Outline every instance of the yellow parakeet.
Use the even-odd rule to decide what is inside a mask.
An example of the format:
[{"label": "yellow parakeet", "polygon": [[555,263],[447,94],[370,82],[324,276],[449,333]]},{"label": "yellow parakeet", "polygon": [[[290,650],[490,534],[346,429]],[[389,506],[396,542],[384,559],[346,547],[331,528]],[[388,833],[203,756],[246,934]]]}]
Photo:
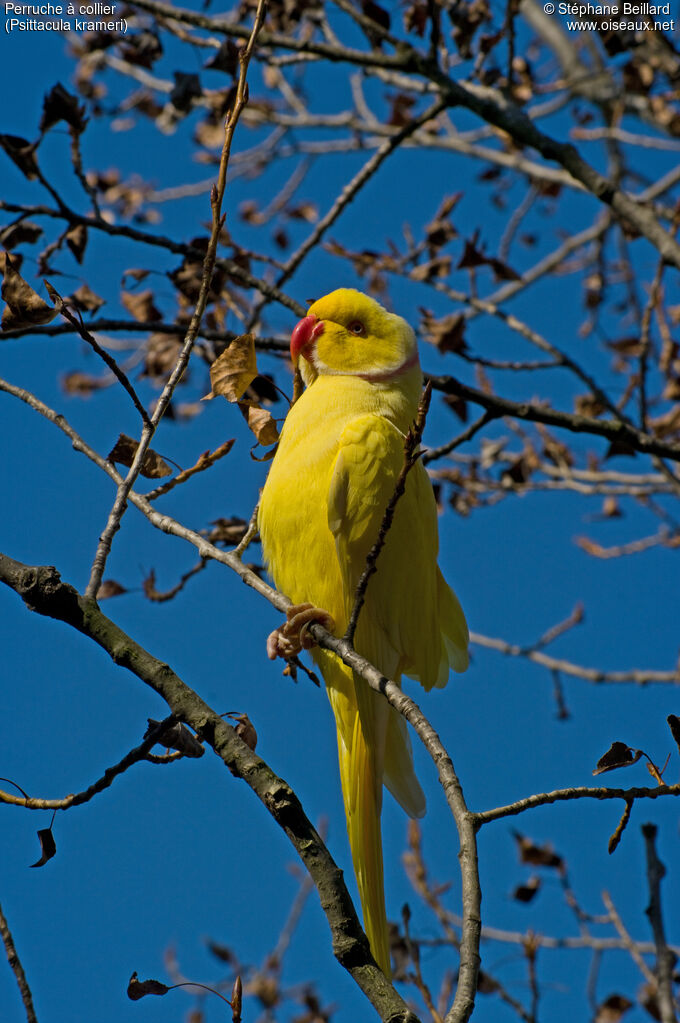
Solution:
[{"label": "yellow parakeet", "polygon": [[[260,502],[259,524],[265,560],[277,587],[295,603],[315,606],[299,615],[298,620],[320,619],[336,635],[344,634],[354,602],[355,591],[404,461],[404,437],[416,414],[422,381],[414,332],[405,321],[355,289],[339,289],[315,302],[293,331],[290,354],[299,365],[307,388],[288,414]],[[370,580],[354,641],[356,649],[387,676],[399,682],[402,673],[420,682],[425,689],[446,684],[450,667],[461,672],[468,666],[468,631],[460,604],[437,568],[438,538],[435,500],[427,473],[419,460],[410,472],[374,575]],[[390,958],[383,888],[383,869],[380,821],[383,783],[411,817],[421,817],[426,803],[414,771],[405,720],[332,653],[316,648],[312,654],[323,675],[336,721],[340,770],[350,844],[367,933],[374,958],[389,977]],[[285,627],[268,642],[270,656],[286,652]]]}]

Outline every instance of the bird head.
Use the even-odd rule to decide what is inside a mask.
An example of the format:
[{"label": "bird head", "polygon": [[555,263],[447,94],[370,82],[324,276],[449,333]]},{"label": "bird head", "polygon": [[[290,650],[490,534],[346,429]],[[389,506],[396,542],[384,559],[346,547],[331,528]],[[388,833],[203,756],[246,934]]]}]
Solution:
[{"label": "bird head", "polygon": [[387,311],[379,303],[357,290],[343,288],[334,291],[311,304],[307,315],[294,328],[291,339],[291,354],[294,364],[298,365],[307,386],[319,376],[326,375],[356,376],[376,383],[392,380],[418,365],[418,354],[414,332],[404,319]]}]

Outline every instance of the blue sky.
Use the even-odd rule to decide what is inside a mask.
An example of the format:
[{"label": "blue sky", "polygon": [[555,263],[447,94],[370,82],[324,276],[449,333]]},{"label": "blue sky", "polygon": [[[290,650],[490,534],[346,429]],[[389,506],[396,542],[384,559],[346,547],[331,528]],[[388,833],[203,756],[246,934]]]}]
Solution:
[{"label": "blue sky", "polygon": [[[209,983],[225,975],[205,947],[207,937],[232,947],[243,963],[261,963],[274,945],[299,885],[295,853],[248,788],[208,754],[162,768],[139,764],[96,799],[55,819],[58,855],[41,870],[27,869],[39,856],[35,831],[49,825],[49,815],[3,807],[0,835],[0,897],[34,993],[39,1023],[151,1023],[184,1019],[194,1001],[182,991],[132,1004],[124,993],[131,972],[167,980],[163,955],[173,947],[185,977]],[[476,632],[528,644],[583,600],[586,621],[553,646],[553,653],[606,669],[672,668],[678,653],[676,555],[660,548],[611,563],[590,558],[572,542],[582,532],[611,545],[654,531],[643,509],[631,509],[624,518],[594,523],[601,499],[531,493],[463,518],[449,510],[441,520],[441,564]],[[105,572],[131,590],[102,608],[140,643],[167,662],[218,711],[247,711],[259,733],[258,753],[297,791],[311,820],[328,819],[328,843],[354,892],[337,772],[334,730],[326,696],[302,676],[296,686],[264,657],[265,636],[280,619],[270,606],[213,563],[172,602],[152,605],[141,594],[142,579],[154,567],[159,588],[169,588],[196,560],[193,548],[158,533],[130,508]],[[475,648],[471,670],[426,697],[411,687],[451,752],[472,809],[490,808],[538,791],[592,783],[591,769],[612,741],[623,740],[662,761],[673,746],[664,718],[678,711],[677,692],[669,687],[594,686],[580,680],[564,680],[570,720],[557,721],[549,674],[534,665]],[[148,719],[164,716],[161,700],[66,625],[31,616],[11,591],[0,592],[3,694],[0,772],[36,796],[57,797],[83,788],[140,741]],[[669,800],[637,805],[619,851],[608,857],[606,844],[622,809],[618,803],[570,803],[489,825],[479,835],[485,924],[562,935],[577,933],[554,875],[529,907],[512,900],[511,892],[532,870],[517,863],[513,827],[565,856],[582,907],[601,914],[601,891],[607,888],[633,936],[649,939],[641,822],[652,819],[660,824],[659,853],[670,869],[664,881],[668,939],[678,942],[677,809]],[[0,402],[3,433],[0,547],[19,561],[57,565],[64,579],[84,589],[97,540],[114,497],[111,483],[50,424],[3,393]],[[407,221],[416,229],[434,215],[441,195],[465,189],[456,223],[463,234],[480,222],[479,167],[457,157],[407,152],[386,165],[331,233],[351,248],[377,248]],[[229,514],[248,517],[268,467],[249,458],[250,437],[236,408],[216,400],[188,424],[162,423],[153,447],[184,467],[231,436],[237,443],[227,459],[164,499],[163,510],[196,529]],[[55,407],[104,455],[120,433],[139,430],[126,396],[112,388],[88,401],[63,395],[58,378],[75,367],[100,372],[80,341],[68,336],[1,341],[0,374]],[[0,118],[4,132],[34,137],[44,92],[73,73],[61,37],[26,33],[2,38],[0,81],[13,97]],[[187,125],[172,136],[152,135],[146,122],[112,138],[96,121],[84,136],[85,165],[151,175],[160,188],[206,177],[206,167],[190,163]],[[333,961],[326,922],[312,893],[286,959],[285,987],[312,980],[340,1023],[370,1017],[350,980]],[[554,341],[608,374],[608,356],[594,355],[595,339],[579,339],[580,281],[575,277],[551,278],[513,308]],[[430,806],[422,830],[431,875],[451,885],[445,904],[458,912],[457,838],[430,761],[418,747],[415,757]],[[586,1017],[587,953],[540,952],[546,1018],[554,1023]],[[411,890],[401,864],[407,820],[387,795],[383,822],[388,916],[397,920],[404,900],[412,907],[414,933],[436,936],[436,921]],[[115,296],[104,312],[116,315],[116,282],[127,267],[142,265],[163,272],[177,264],[163,253],[92,235],[86,277],[92,288]],[[327,254],[306,263],[286,289],[298,300],[356,282]],[[519,1000],[528,1000],[526,967],[515,946],[484,946],[485,963]],[[352,154],[314,169],[308,190],[323,212],[363,159]],[[234,212],[253,193],[263,206],[276,186],[273,172],[254,183],[238,179],[227,195],[228,224],[244,245],[252,236]],[[190,239],[210,214],[206,197],[163,208],[162,231]],[[477,319],[470,335],[487,357],[520,357],[528,353],[501,325]],[[56,129],[40,151],[70,202],[85,207],[67,176],[68,137]],[[603,963],[596,997],[638,987],[628,957],[616,953]],[[44,200],[3,155],[0,178],[5,198]],[[439,443],[459,430],[458,421],[435,399],[425,439]],[[394,283],[389,290],[393,308],[415,322],[422,297],[413,285]],[[0,1019],[23,1019],[13,976],[0,969]],[[469,368],[428,348],[422,352],[424,368],[475,382]],[[506,216],[489,205],[482,211],[482,238],[493,245]],[[456,967],[440,949],[422,959],[435,990],[445,969]],[[480,996],[475,1020],[502,1020],[512,1015],[490,996]],[[574,231],[593,217],[594,200],[570,196]],[[502,393],[515,399],[542,392],[539,375],[533,388],[505,376]],[[552,392],[566,409],[582,388],[551,377]],[[648,281],[657,261],[645,243],[638,243],[637,266]],[[82,270],[64,257],[60,291],[77,287]],[[271,308],[268,328],[288,332],[295,320],[286,310]],[[613,785],[648,783],[640,764],[611,778]],[[205,369],[198,365],[186,393],[198,396],[207,390]],[[225,1018],[220,1002],[204,1003],[208,1022]],[[149,281],[163,303],[171,292],[161,276]],[[541,255],[520,250],[514,256],[520,270]],[[588,438],[577,450],[604,451],[603,443]],[[342,81],[335,71],[329,79],[327,101]],[[244,1019],[256,1020],[261,1009],[251,1000]],[[292,225],[291,233],[303,238],[309,227]],[[143,382],[139,391],[147,402],[154,392]],[[34,259],[22,271],[33,284]],[[677,751],[668,776],[677,778]],[[508,434],[499,423],[487,435]],[[451,310],[438,300],[437,315]]]}]

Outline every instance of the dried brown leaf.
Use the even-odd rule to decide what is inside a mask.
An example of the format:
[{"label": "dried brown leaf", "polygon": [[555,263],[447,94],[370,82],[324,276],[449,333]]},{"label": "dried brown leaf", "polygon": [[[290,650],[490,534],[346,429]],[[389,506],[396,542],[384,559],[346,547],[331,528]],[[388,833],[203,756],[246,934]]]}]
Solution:
[{"label": "dried brown leaf", "polygon": [[416,98],[408,94],[402,93],[398,93],[390,97],[391,111],[387,123],[396,127],[402,127],[409,123],[412,119],[411,111],[416,102]]},{"label": "dried brown leaf", "polygon": [[88,237],[85,225],[79,224],[69,230],[65,237],[66,243],[78,263],[82,264],[83,257],[85,252]]},{"label": "dried brown leaf", "polygon": [[648,984],[643,985],[638,994],[638,1001],[652,1019],[660,1022],[662,1019],[658,997],[658,990],[656,984]]},{"label": "dried brown leaf", "polygon": [[612,994],[597,1006],[594,1023],[617,1023],[621,1018],[633,1005],[631,1001],[623,995],[617,994]]},{"label": "dried brown leaf", "polygon": [[456,395],[448,395],[444,397],[444,404],[464,423],[468,421],[468,405],[465,399]]},{"label": "dried brown leaf", "polygon": [[250,400],[262,404],[274,404],[279,402],[281,395],[272,378],[269,374],[259,374],[248,387],[244,396],[244,400]]},{"label": "dried brown leaf", "polygon": [[170,989],[167,985],[153,979],[142,981],[139,980],[136,970],[132,975],[129,982],[127,990],[127,995],[130,1000],[139,1000],[147,995],[153,994],[161,996],[167,994]]},{"label": "dried brown leaf", "polygon": [[13,263],[14,269],[18,271],[21,267],[23,260],[23,256],[20,252],[12,253],[10,257],[9,252],[4,251],[0,251],[0,271],[4,275],[8,259]]},{"label": "dried brown leaf", "polygon": [[604,499],[601,514],[605,518],[621,518],[623,514],[618,501],[615,496],[609,496]]},{"label": "dried brown leaf", "polygon": [[238,212],[240,219],[247,223],[257,225],[264,223],[264,218],[259,209],[258,203],[255,200],[249,199],[240,203],[238,207]]},{"label": "dried brown leaf", "polygon": [[496,280],[518,281],[522,279],[520,274],[504,262],[497,258],[492,257],[488,259],[488,264],[492,269]]},{"label": "dried brown leaf", "polygon": [[610,443],[604,457],[605,460],[619,456],[627,456],[634,457],[636,453],[635,449],[629,444],[623,441],[613,440]]},{"label": "dried brown leaf", "polygon": [[673,737],[680,752],[680,718],[675,715],[671,714],[667,716],[667,721]]},{"label": "dried brown leaf", "polygon": [[121,52],[127,62],[146,68],[151,68],[156,60],[160,58],[163,52],[162,44],[155,32],[148,28],[140,32],[126,36],[116,41],[122,43]]},{"label": "dried brown leaf", "polygon": [[164,378],[172,371],[182,346],[182,338],[178,335],[153,332],[146,343],[146,352],[144,362],[143,375],[153,378]]},{"label": "dried brown leaf", "polygon": [[255,436],[259,445],[268,446],[277,442],[279,434],[276,422],[269,411],[258,406],[240,401],[239,406],[248,426]]},{"label": "dried brown leaf", "polygon": [[51,827],[46,829],[40,829],[37,833],[41,849],[41,856],[39,860],[29,866],[33,868],[41,867],[56,855],[56,844]]},{"label": "dried brown leaf", "polygon": [[235,338],[210,367],[211,391],[203,400],[209,400],[220,394],[232,402],[237,402],[258,374],[253,334],[246,334]]},{"label": "dried brown leaf", "polygon": [[126,289],[128,278],[129,278],[138,283],[145,279],[149,275],[150,271],[147,269],[139,268],[131,268],[124,271],[121,278],[121,287]]},{"label": "dried brown leaf", "polygon": [[55,124],[63,120],[71,127],[76,134],[82,133],[86,126],[85,108],[79,104],[77,97],[68,92],[61,84],[57,83],[44,97],[42,114],[40,124],[40,132],[44,133]]},{"label": "dried brown leaf", "polygon": [[285,211],[286,215],[291,219],[300,220],[310,223],[315,223],[318,219],[318,208],[315,203],[308,201],[303,201],[291,206],[286,206]]},{"label": "dried brown leaf", "polygon": [[478,975],[477,990],[480,994],[494,994],[499,988],[499,984],[493,977],[481,970],[480,970]]},{"label": "dried brown leaf", "polygon": [[435,345],[442,353],[451,352],[463,352],[467,350],[465,339],[465,332],[466,322],[464,316],[460,313],[453,313],[438,319],[434,315],[431,311],[421,308],[420,310],[422,317],[420,329],[425,341]]},{"label": "dried brown leaf", "polygon": [[215,956],[218,961],[225,963],[231,963],[236,961],[233,952],[226,945],[212,941],[208,941],[207,944],[208,951]]},{"label": "dried brown leaf", "polygon": [[255,728],[246,713],[232,712],[228,712],[225,716],[230,718],[236,721],[235,732],[250,749],[254,751],[256,747],[258,737]]},{"label": "dried brown leaf", "polygon": [[229,518],[219,518],[210,523],[213,527],[208,536],[209,541],[216,545],[221,543],[230,546],[237,545],[242,539],[247,529],[248,524],[244,519],[237,517],[231,517]]},{"label": "dried brown leaf", "polygon": [[542,846],[537,845],[534,841],[518,832],[513,831],[513,836],[518,844],[521,862],[556,869],[560,871],[564,869],[564,862],[562,857],[555,853],[549,843]]},{"label": "dried brown leaf", "polygon": [[503,261],[495,257],[486,256],[477,244],[480,231],[476,231],[471,239],[465,241],[463,253],[457,265],[457,269],[471,269],[485,264],[491,268],[497,280],[521,280],[521,275]]},{"label": "dried brown leaf", "polygon": [[286,232],[282,228],[278,228],[272,235],[273,240],[280,249],[284,249],[288,248],[290,244],[290,240]]},{"label": "dried brown leaf", "polygon": [[0,246],[7,250],[12,250],[18,245],[26,243],[30,244],[35,242],[42,234],[43,230],[39,225],[27,220],[22,220],[8,225],[0,231]]},{"label": "dried brown leaf", "polygon": [[[132,464],[139,445],[133,438],[121,433],[115,445],[107,457],[108,461],[123,465],[129,468]],[[149,448],[144,455],[140,472],[143,477],[154,479],[161,478],[172,474],[172,470],[159,454]]]},{"label": "dried brown leaf", "polygon": [[142,587],[144,594],[149,600],[157,602],[163,602],[165,599],[165,594],[156,588],[156,574],[154,569],[151,569],[148,574],[143,580]]},{"label": "dried brown leaf", "polygon": [[526,482],[531,474],[531,469],[525,456],[520,456],[511,462],[509,466],[505,467],[502,471],[500,477],[502,481],[510,481],[517,484],[522,484]]},{"label": "dried brown leaf", "polygon": [[636,750],[624,743],[619,741],[614,741],[607,752],[600,757],[595,768],[591,773],[595,776],[608,771],[629,766],[637,762],[642,755],[642,750]]},{"label": "dried brown leaf", "polygon": [[410,32],[414,31],[419,37],[423,37],[427,24],[429,16],[429,12],[427,3],[421,2],[415,2],[405,9],[403,16],[404,26],[406,32]]},{"label": "dried brown leaf", "polygon": [[603,414],[605,410],[604,404],[592,394],[586,393],[587,394],[577,395],[574,399],[574,411],[579,415],[596,418]]},{"label": "dried brown leaf", "polygon": [[74,304],[83,311],[87,311],[96,312],[106,301],[91,290],[87,284],[82,284],[66,301],[71,304]]},{"label": "dried brown leaf", "polygon": [[483,265],[488,262],[487,258],[477,247],[479,233],[477,230],[471,239],[465,240],[464,249],[458,264],[457,269],[468,269]]},{"label": "dried brown leaf", "polygon": [[238,69],[238,63],[239,47],[230,39],[225,39],[212,57],[203,65],[205,69],[210,69],[224,72],[234,77]]},{"label": "dried brown leaf", "polygon": [[[188,757],[199,758],[203,756],[205,752],[204,747],[182,722],[178,722],[173,725],[170,725],[159,734],[156,739],[157,744],[177,751]],[[162,723],[153,719],[147,719],[148,727],[143,738],[147,739],[151,734]]]},{"label": "dried brown leaf", "polygon": [[50,323],[56,316],[57,310],[45,302],[21,276],[16,268],[12,257],[7,254],[5,258],[5,268],[1,293],[6,305],[2,315],[2,329]]},{"label": "dried brown leaf", "polygon": [[513,899],[523,903],[529,903],[534,899],[539,890],[542,882],[538,876],[533,876],[525,883],[517,886],[514,890],[512,894]]},{"label": "dried brown leaf", "polygon": [[61,378],[60,382],[63,390],[66,394],[75,395],[84,398],[88,398],[96,391],[108,386],[108,382],[99,377],[76,370],[65,374]]},{"label": "dried brown leaf", "polygon": [[680,433],[680,404],[677,404],[666,413],[651,420],[650,425],[655,435],[660,438],[666,438],[674,434]]},{"label": "dried brown leaf", "polygon": [[669,379],[666,383],[662,395],[663,399],[667,401],[678,402],[680,401],[680,377],[674,376]]},{"label": "dried brown leaf", "polygon": [[126,588],[116,581],[112,579],[107,579],[102,581],[97,592],[96,597],[97,601],[111,598],[128,592]]},{"label": "dried brown leaf", "polygon": [[36,145],[21,137],[8,134],[0,134],[0,146],[21,171],[28,180],[35,180],[38,175],[38,167],[35,155]]},{"label": "dried brown leaf", "polygon": [[198,74],[178,71],[173,71],[174,85],[170,93],[170,101],[177,110],[184,112],[188,112],[193,105],[195,100],[201,97],[202,90]]},{"label": "dried brown leaf", "polygon": [[162,314],[155,305],[152,291],[148,288],[145,292],[134,293],[123,291],[121,294],[121,303],[136,321],[141,322],[160,321],[162,318]]},{"label": "dried brown leaf", "polygon": [[440,255],[414,267],[410,273],[411,279],[421,282],[433,280],[442,277],[448,277],[451,271],[452,261],[450,255]]}]

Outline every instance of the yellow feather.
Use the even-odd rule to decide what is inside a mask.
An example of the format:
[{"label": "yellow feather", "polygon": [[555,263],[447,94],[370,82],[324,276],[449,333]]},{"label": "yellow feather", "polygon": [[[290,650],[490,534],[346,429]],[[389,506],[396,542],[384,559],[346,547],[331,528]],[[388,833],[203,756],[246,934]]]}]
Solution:
[{"label": "yellow feather", "polygon": [[[289,412],[260,502],[259,523],[265,560],[278,588],[295,603],[309,602],[328,611],[336,621],[336,635],[344,634],[368,552],[375,541],[404,459],[404,436],[414,418],[422,382],[413,333],[406,323],[360,292],[342,288],[313,304],[309,312],[325,325],[305,363],[306,390]],[[419,462],[412,469],[366,595],[355,638],[355,647],[386,675],[399,682],[402,673],[419,680],[426,689],[446,684],[450,666],[460,672],[467,667],[468,629],[460,605],[436,566],[438,544],[435,500],[426,471]],[[329,651],[313,651],[324,678],[337,726],[340,771],[350,844],[366,930],[374,957],[388,977],[391,970],[384,900],[380,818],[383,782],[411,816],[423,816],[426,801],[414,773],[405,722],[385,701]],[[366,329],[355,337],[348,327],[358,322]]]}]

